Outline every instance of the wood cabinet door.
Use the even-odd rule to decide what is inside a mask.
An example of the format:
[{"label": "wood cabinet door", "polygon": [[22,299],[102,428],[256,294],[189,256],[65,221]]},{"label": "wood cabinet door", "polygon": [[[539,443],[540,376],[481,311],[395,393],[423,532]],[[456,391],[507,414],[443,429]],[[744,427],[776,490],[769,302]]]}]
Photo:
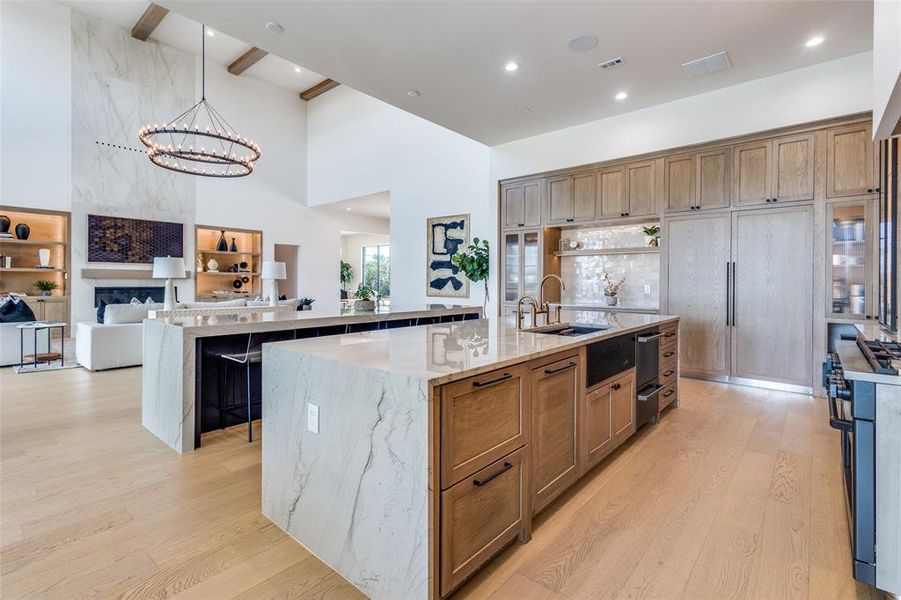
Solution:
[{"label": "wood cabinet door", "polygon": [[444,489],[479,470],[526,443],[528,436],[528,392],[523,389],[525,373],[524,366],[517,365],[506,369],[501,369],[448,384],[441,389],[441,484]]},{"label": "wood cabinet door", "polygon": [[522,184],[523,191],[522,193],[523,197],[522,222],[524,227],[536,227],[541,225],[542,199],[542,194],[543,180],[526,182]]},{"label": "wood cabinet door", "polygon": [[636,163],[626,166],[627,202],[624,208],[625,216],[638,216],[655,215],[657,211],[655,176],[655,161]]},{"label": "wood cabinet door", "polygon": [[503,225],[505,229],[521,227],[524,226],[524,212],[523,195],[524,191],[522,183],[502,186],[501,192],[503,200]]},{"label": "wood cabinet door", "polygon": [[577,413],[580,381],[579,354],[573,354],[540,365],[531,370],[532,430],[531,442],[532,458],[532,506],[533,514],[539,511],[577,479],[579,466],[576,428],[578,424]]},{"label": "wood cabinet door", "polygon": [[772,143],[768,140],[744,144],[736,147],[734,151],[733,190],[733,199],[735,204],[741,206],[745,205],[766,204],[771,197],[772,183]]},{"label": "wood cabinet door", "polygon": [[667,157],[664,160],[664,203],[666,212],[675,212],[688,211],[696,205],[694,163],[694,157],[687,155]]},{"label": "wood cabinet door", "polygon": [[50,321],[67,322],[67,302],[58,300],[52,299],[50,300],[46,300],[41,302],[43,313],[42,320]]},{"label": "wood cabinet door", "polygon": [[531,527],[528,512],[528,458],[525,449],[521,448],[491,464],[442,493],[440,513],[440,594],[445,596],[488,561],[509,542]]},{"label": "wood cabinet door", "polygon": [[609,383],[591,391],[586,396],[585,402],[584,447],[584,470],[590,469],[613,450],[613,440],[611,412],[611,391]]},{"label": "wood cabinet door", "polygon": [[635,374],[632,370],[629,374],[616,380],[611,385],[611,427],[614,448],[618,446],[636,431],[635,422],[635,405],[636,399]]},{"label": "wood cabinet door", "polygon": [[598,173],[598,205],[597,214],[599,218],[620,218],[626,210],[627,201],[626,196],[626,176],[624,167],[613,167],[605,169],[601,169]]},{"label": "wood cabinet door", "polygon": [[814,133],[808,133],[776,138],[772,143],[773,161],[773,169],[772,180],[773,184],[772,195],[774,202],[785,202],[814,200]]},{"label": "wood cabinet door", "polygon": [[[812,386],[812,342],[813,220],[811,206],[739,212],[733,213],[732,239],[734,311],[732,317],[732,377],[760,379],[808,387]],[[686,336],[682,345],[684,352],[692,346]]]},{"label": "wood cabinet door", "polygon": [[876,186],[875,166],[870,123],[860,123],[830,129],[826,131],[827,154],[826,179],[826,198],[835,198],[859,195],[870,193]]},{"label": "wood cabinet door", "polygon": [[565,224],[573,221],[573,197],[572,176],[559,176],[547,179],[548,205],[548,224]]},{"label": "wood cabinet door", "polygon": [[694,215],[668,218],[664,220],[662,237],[667,286],[667,301],[666,314],[680,315],[681,359],[681,373],[687,375],[726,378],[729,373],[729,328],[727,324],[727,312],[729,308],[729,284],[727,280],[731,267],[731,215],[722,213],[711,215]]},{"label": "wood cabinet door", "polygon": [[596,184],[597,178],[595,170],[587,172],[575,174],[572,179],[573,193],[573,213],[572,217],[574,222],[589,222],[595,220],[596,214]]},{"label": "wood cabinet door", "polygon": [[695,154],[696,178],[696,196],[694,204],[702,208],[720,208],[727,207],[731,204],[732,181],[732,148],[723,148]]}]

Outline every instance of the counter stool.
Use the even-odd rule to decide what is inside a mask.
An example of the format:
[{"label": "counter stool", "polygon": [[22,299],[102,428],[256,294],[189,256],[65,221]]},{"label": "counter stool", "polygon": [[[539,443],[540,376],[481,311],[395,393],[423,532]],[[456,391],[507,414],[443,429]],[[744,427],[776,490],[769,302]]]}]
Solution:
[{"label": "counter stool", "polygon": [[[252,442],[252,406],[261,404],[261,402],[251,403],[251,364],[261,364],[262,360],[261,344],[257,344],[256,348],[252,347],[253,334],[249,334],[245,353],[225,354],[219,355],[222,360],[219,401],[220,428],[225,428],[227,415],[246,412],[248,431],[248,442]],[[235,387],[232,382],[233,378],[232,368],[243,366],[246,374],[246,395],[245,402],[237,403],[228,403],[228,399],[235,397]],[[231,393],[226,393],[230,384]]]}]

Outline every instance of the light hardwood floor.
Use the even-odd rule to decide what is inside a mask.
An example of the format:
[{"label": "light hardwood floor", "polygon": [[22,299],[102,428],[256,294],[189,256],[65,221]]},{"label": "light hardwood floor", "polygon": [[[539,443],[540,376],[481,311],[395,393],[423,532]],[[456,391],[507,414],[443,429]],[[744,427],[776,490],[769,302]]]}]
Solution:
[{"label": "light hardwood floor", "polygon": [[[667,411],[658,426],[644,429],[538,518],[530,544],[511,546],[458,593],[456,598],[535,599],[602,598],[695,599],[718,598],[793,598],[832,599],[876,597],[869,589],[852,581],[836,433],[827,427],[824,404],[809,397],[682,379],[682,408]],[[243,427],[207,435],[201,452],[180,457],[140,426],[140,368],[92,374],[82,370],[23,375],[0,369],[0,595],[5,600],[95,598],[161,599],[360,598],[356,589],[259,515],[260,445],[247,444]]]}]

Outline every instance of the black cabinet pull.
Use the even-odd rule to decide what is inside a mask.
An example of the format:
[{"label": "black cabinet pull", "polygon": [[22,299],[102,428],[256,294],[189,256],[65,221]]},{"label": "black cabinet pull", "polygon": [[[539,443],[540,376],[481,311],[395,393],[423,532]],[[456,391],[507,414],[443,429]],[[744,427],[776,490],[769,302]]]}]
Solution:
[{"label": "black cabinet pull", "polygon": [[667,377],[673,374],[674,372],[674,370],[668,370],[663,373],[664,377]]},{"label": "black cabinet pull", "polygon": [[671,389],[669,390],[662,394],[663,397],[668,397],[674,393],[674,390]]},{"label": "black cabinet pull", "polygon": [[677,334],[673,331],[670,331],[666,333],[665,332],[664,337],[668,337],[667,338],[675,336]]},{"label": "black cabinet pull", "polygon": [[518,225],[519,227],[523,227],[524,225],[524,223],[519,223]]},{"label": "black cabinet pull", "polygon": [[772,200],[773,203],[776,203],[778,200],[779,199],[774,197]]},{"label": "black cabinet pull", "polygon": [[611,385],[611,389],[615,390],[619,390],[621,388],[621,384],[617,383],[615,383]]},{"label": "black cabinet pull", "polygon": [[489,380],[480,382],[473,382],[473,387],[480,388],[490,386],[512,378],[514,376],[509,373],[504,373],[503,375],[494,379]]},{"label": "black cabinet pull", "polygon": [[572,362],[556,369],[545,369],[545,374],[555,374],[574,367],[576,366],[576,363]]},{"label": "black cabinet pull", "polygon": [[474,479],[472,483],[476,486],[483,486],[512,468],[513,464],[509,462],[505,462],[503,466],[500,470],[493,474],[483,479]]},{"label": "black cabinet pull", "polygon": [[731,326],[735,327],[736,315],[735,299],[736,295],[736,263],[734,260],[732,263],[732,276],[731,299]]},{"label": "black cabinet pull", "polygon": [[770,203],[771,201],[771,199],[770,198],[766,198],[765,201],[766,203]]},{"label": "black cabinet pull", "polygon": [[668,358],[674,355],[676,353],[673,351],[668,351],[663,354],[664,358]]},{"label": "black cabinet pull", "polygon": [[727,266],[726,277],[727,281],[726,290],[726,321],[725,325],[730,327],[731,305],[731,264],[728,260],[726,264]]},{"label": "black cabinet pull", "polygon": [[872,316],[871,315],[866,315],[865,317],[867,320],[871,320],[872,318]]},{"label": "black cabinet pull", "polygon": [[872,188],[868,188],[867,191],[867,193],[873,193],[874,191],[874,189]]}]

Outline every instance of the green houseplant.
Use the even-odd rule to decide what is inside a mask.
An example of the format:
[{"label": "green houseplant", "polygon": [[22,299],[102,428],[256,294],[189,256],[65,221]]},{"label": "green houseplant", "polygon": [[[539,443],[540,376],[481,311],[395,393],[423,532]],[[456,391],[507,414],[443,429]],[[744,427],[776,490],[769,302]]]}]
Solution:
[{"label": "green houseplant", "polygon": [[39,290],[41,296],[50,296],[53,290],[58,288],[58,286],[55,282],[47,280],[39,280],[34,283],[35,287]]},{"label": "green houseplant", "polygon": [[297,310],[311,310],[313,302],[315,302],[315,299],[303,297],[298,300],[298,306]]},{"label": "green houseplant", "polygon": [[650,238],[647,245],[650,247],[657,247],[659,244],[659,237],[660,227],[657,225],[650,225],[642,228],[645,235]]},{"label": "green houseplant", "polygon": [[361,282],[358,286],[355,294],[354,311],[373,311],[375,308],[375,301],[373,300],[374,292],[370,286]]},{"label": "green houseplant", "polygon": [[342,289],[346,289],[347,284],[351,283],[353,279],[353,270],[351,264],[342,260],[340,263],[340,281],[342,285]]},{"label": "green houseplant", "polygon": [[452,264],[456,267],[472,282],[484,281],[484,305],[486,308],[489,298],[488,280],[489,272],[489,244],[487,240],[481,240],[478,238],[474,238],[473,243],[469,244],[466,250],[460,250],[451,257]]}]

